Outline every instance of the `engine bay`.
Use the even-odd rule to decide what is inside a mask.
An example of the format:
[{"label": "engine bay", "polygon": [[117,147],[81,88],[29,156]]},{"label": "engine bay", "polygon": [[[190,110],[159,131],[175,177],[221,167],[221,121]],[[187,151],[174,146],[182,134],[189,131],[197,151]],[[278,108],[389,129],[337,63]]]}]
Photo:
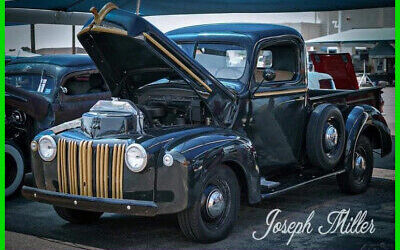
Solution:
[{"label": "engine bay", "polygon": [[207,108],[202,100],[191,88],[184,84],[180,83],[170,83],[166,84],[150,84],[145,86],[134,92],[134,96],[122,96],[122,98],[115,98],[111,101],[105,100],[100,100],[87,112],[82,115],[81,129],[93,138],[99,138],[114,135],[127,135],[135,133],[144,133],[146,129],[176,126],[197,125],[210,125],[212,120]]},{"label": "engine bay", "polygon": [[211,116],[206,107],[199,96],[186,84],[178,82],[171,82],[167,84],[152,84],[142,87],[136,94],[133,101],[143,113],[145,118],[145,126],[152,127],[178,126],[189,125],[200,125],[198,124],[210,125],[211,121]]}]

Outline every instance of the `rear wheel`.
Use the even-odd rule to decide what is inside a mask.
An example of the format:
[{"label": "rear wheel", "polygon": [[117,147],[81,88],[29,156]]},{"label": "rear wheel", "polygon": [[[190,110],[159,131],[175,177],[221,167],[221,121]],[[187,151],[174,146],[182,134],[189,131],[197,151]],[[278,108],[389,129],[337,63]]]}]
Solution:
[{"label": "rear wheel", "polygon": [[84,211],[84,210],[73,209],[55,206],[54,207],[54,208],[56,212],[61,218],[74,224],[87,224],[92,223],[96,221],[100,218],[103,213],[101,212]]},{"label": "rear wheel", "polygon": [[344,173],[337,176],[337,181],[340,188],[343,192],[353,194],[358,194],[366,191],[369,185],[370,181],[372,177],[373,167],[373,152],[371,144],[369,140],[366,136],[361,135],[358,139],[356,144],[355,151],[353,157],[352,164],[352,168]]},{"label": "rear wheel", "polygon": [[11,141],[6,141],[5,146],[5,196],[6,198],[10,197],[18,191],[22,185],[25,169],[24,161],[22,152],[16,144]]},{"label": "rear wheel", "polygon": [[199,191],[198,199],[192,207],[178,214],[178,221],[181,229],[185,236],[192,240],[200,242],[213,242],[224,239],[229,233],[233,227],[237,217],[240,205],[240,192],[239,185],[234,172],[228,166],[221,166],[209,171],[204,179],[202,187]]}]

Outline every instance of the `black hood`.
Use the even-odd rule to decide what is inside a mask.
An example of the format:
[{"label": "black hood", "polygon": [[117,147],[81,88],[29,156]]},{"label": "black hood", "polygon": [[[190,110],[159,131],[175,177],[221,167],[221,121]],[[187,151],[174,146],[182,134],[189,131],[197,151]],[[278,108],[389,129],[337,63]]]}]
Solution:
[{"label": "black hood", "polygon": [[133,91],[147,84],[162,78],[184,78],[196,92],[203,91],[210,93],[205,100],[214,116],[222,123],[228,124],[232,114],[236,109],[236,95],[225,87],[196,61],[191,58],[170,39],[143,18],[130,12],[118,9],[114,4],[107,4],[99,13],[93,11],[94,17],[89,20],[78,35],[79,40],[102,74],[115,97],[121,97],[121,92]]}]

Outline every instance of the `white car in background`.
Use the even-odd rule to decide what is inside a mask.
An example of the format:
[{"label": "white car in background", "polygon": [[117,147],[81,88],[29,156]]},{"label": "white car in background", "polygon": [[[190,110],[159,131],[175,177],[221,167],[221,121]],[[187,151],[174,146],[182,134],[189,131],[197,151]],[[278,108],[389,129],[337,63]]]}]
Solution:
[{"label": "white car in background", "polygon": [[335,84],[333,78],[329,74],[316,72],[308,72],[308,88],[311,89],[331,89],[335,90],[336,89]]}]

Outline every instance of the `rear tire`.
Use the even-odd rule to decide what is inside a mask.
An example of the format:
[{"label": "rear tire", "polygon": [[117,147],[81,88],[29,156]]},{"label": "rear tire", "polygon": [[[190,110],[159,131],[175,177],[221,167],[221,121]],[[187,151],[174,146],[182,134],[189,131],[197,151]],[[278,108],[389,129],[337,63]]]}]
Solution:
[{"label": "rear tire", "polygon": [[19,148],[14,142],[7,140],[5,144],[5,197],[8,198],[17,193],[20,189],[23,183],[23,179],[25,170],[24,158],[22,152]]},{"label": "rear tire", "polygon": [[56,212],[61,218],[74,224],[88,224],[92,223],[96,221],[100,218],[103,213],[101,212],[84,211],[84,210],[73,209],[55,206],[54,207],[54,208]]},{"label": "rear tire", "polygon": [[206,175],[202,182],[202,186],[199,191],[198,199],[193,206],[178,214],[178,221],[183,234],[188,238],[194,241],[206,243],[218,241],[227,237],[233,227],[238,215],[240,204],[240,190],[238,182],[234,172],[228,166],[220,166],[210,170]]},{"label": "rear tire", "polygon": [[340,110],[336,106],[329,104],[323,104],[316,107],[312,113],[307,126],[306,145],[307,154],[311,164],[316,167],[318,167],[325,171],[332,171],[339,162],[341,160],[345,145],[345,126],[343,117]]},{"label": "rear tire", "polygon": [[373,150],[371,144],[369,140],[366,136],[362,135],[358,139],[356,143],[355,150],[352,162],[352,168],[344,173],[337,176],[337,180],[339,187],[341,191],[350,194],[357,194],[362,193],[366,191],[368,187],[372,177],[373,167]]}]

